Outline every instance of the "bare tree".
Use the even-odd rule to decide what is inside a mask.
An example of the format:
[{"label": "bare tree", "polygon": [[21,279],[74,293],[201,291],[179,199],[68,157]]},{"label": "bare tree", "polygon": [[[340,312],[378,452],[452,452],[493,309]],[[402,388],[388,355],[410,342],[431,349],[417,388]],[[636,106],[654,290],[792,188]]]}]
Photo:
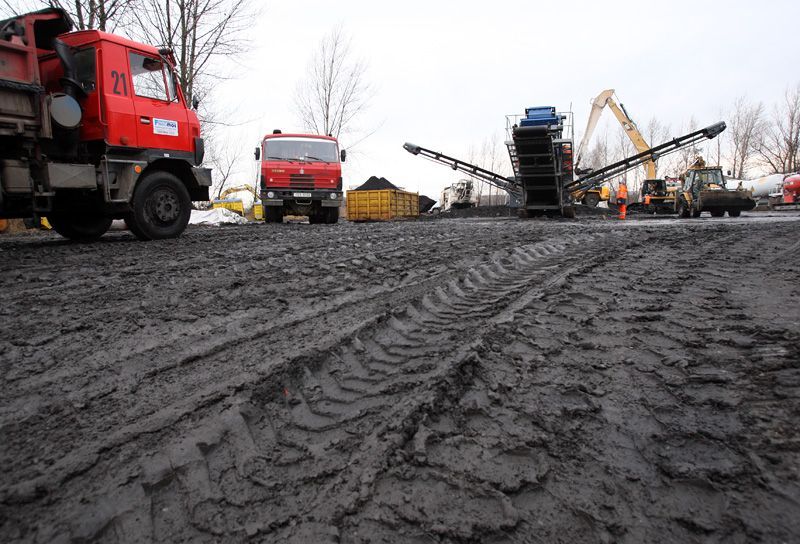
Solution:
[{"label": "bare tree", "polygon": [[316,52],[309,63],[307,77],[298,83],[295,99],[296,112],[305,129],[320,134],[329,134],[337,138],[354,128],[354,122],[367,107],[372,94],[372,88],[366,80],[366,64],[354,57],[351,47],[351,41],[340,27],[337,27],[321,41]]},{"label": "bare tree", "polygon": [[228,187],[230,179],[236,172],[236,168],[242,156],[243,150],[243,146],[238,142],[233,142],[229,140],[221,140],[213,136],[209,142],[209,150],[207,154],[206,163],[214,170],[212,193],[219,199],[224,190]]},{"label": "bare tree", "polygon": [[[614,137],[613,160],[618,161],[635,154],[635,149],[630,139],[622,127],[618,127],[614,132]],[[626,181],[628,189],[632,192],[637,192],[638,181],[642,179],[642,167],[637,167],[622,176],[617,182],[617,186],[623,179]]]},{"label": "bare tree", "polygon": [[137,0],[141,3],[132,13],[137,23],[135,34],[144,41],[173,49],[177,66],[178,79],[187,100],[191,104],[194,98],[201,99],[209,92],[212,80],[225,78],[225,72],[218,67],[211,68],[215,60],[224,59],[227,64],[245,49],[245,31],[255,13],[250,0]]},{"label": "bare tree", "polygon": [[[695,145],[690,145],[680,150],[676,153],[671,166],[675,173],[679,175],[684,173],[688,169],[690,165],[694,163],[697,157],[702,154],[702,149]],[[686,123],[681,126],[680,134],[687,134],[697,130],[698,124],[693,114]]]},{"label": "bare tree", "polygon": [[736,99],[729,119],[727,132],[730,143],[730,160],[732,168],[732,177],[740,179],[744,178],[747,173],[748,166],[755,153],[756,144],[763,126],[763,103],[751,103],[743,96]]},{"label": "bare tree", "polygon": [[[652,117],[647,123],[644,136],[648,145],[652,147],[659,145],[665,142],[669,139],[669,127],[661,122],[658,118]],[[656,173],[657,177],[661,166],[658,161],[655,162]]]},{"label": "bare tree", "polygon": [[771,122],[761,132],[756,144],[756,150],[759,157],[773,173],[786,173],[800,171],[800,83],[793,88],[787,88],[784,94],[783,103],[774,106]]},{"label": "bare tree", "polygon": [[124,26],[128,19],[129,12],[133,9],[139,0],[36,0],[32,2],[18,2],[16,6],[12,6],[8,0],[2,0],[0,15],[12,15],[49,7],[60,8],[68,14],[75,24],[78,30],[94,29],[111,32],[118,27]]},{"label": "bare tree", "polygon": [[10,18],[21,14],[30,12],[41,9],[45,7],[52,7],[49,1],[43,0],[0,0],[0,18]]},{"label": "bare tree", "polygon": [[72,1],[50,0],[48,4],[65,10],[74,20],[79,30],[94,29],[112,32],[117,26],[124,26],[131,11],[136,9],[137,0],[76,0]]},{"label": "bare tree", "polygon": [[[504,143],[500,140],[498,133],[494,132],[491,137],[485,139],[481,145],[480,160],[476,164],[481,167],[488,170],[505,176],[509,169],[510,163]],[[489,205],[497,205],[503,196],[503,190],[487,183],[489,192]]]},{"label": "bare tree", "polygon": [[[717,136],[714,141],[708,144],[707,148],[706,159],[705,158],[707,164],[719,166],[721,168],[723,164],[723,148],[727,143],[727,136],[726,131]],[[726,116],[721,107],[716,118],[720,119],[724,119]]]}]

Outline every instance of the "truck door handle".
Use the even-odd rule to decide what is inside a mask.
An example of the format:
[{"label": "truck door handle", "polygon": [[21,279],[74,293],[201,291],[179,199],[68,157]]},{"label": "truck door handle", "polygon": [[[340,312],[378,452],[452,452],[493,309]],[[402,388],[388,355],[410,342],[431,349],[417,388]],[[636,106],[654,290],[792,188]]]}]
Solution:
[{"label": "truck door handle", "polygon": [[140,122],[143,124],[149,125],[151,122],[150,118],[148,117],[140,116]]}]

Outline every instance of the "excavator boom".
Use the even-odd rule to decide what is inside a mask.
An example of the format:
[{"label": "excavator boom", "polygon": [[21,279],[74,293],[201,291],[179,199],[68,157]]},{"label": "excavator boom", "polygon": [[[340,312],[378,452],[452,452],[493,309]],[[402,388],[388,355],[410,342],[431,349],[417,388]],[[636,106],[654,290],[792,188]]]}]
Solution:
[{"label": "excavator boom", "polygon": [[[608,106],[611,110],[636,149],[638,153],[644,153],[650,149],[649,145],[641,134],[635,123],[630,117],[620,101],[619,105],[613,98],[615,93],[613,89],[607,89],[598,95],[592,103],[592,108],[583,137],[577,150],[576,161],[576,167],[579,167],[585,149],[586,149],[604,108]],[[656,175],[656,169],[654,160],[647,160],[640,163],[645,167],[646,179],[654,179]]]},{"label": "excavator boom", "polygon": [[245,191],[249,193],[254,196],[255,200],[259,200],[259,196],[257,192],[254,187],[248,184],[241,185],[230,187],[224,190],[219,196],[216,200],[223,200],[228,196],[237,192],[241,192]]}]

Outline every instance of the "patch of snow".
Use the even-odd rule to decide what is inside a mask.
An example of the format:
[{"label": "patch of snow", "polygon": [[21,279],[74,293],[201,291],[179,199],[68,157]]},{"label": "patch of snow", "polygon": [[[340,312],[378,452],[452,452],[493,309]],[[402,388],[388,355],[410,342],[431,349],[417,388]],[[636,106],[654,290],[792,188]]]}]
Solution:
[{"label": "patch of snow", "polygon": [[215,208],[210,210],[192,210],[189,224],[196,225],[211,225],[234,224],[245,224],[249,221],[243,217],[230,210],[223,208]]}]

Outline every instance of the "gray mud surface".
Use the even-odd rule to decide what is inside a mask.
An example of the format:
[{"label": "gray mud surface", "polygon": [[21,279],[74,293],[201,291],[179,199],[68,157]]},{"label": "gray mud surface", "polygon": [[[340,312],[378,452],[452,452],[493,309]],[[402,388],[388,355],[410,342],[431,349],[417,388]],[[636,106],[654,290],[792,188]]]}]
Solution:
[{"label": "gray mud surface", "polygon": [[190,229],[180,240],[140,243],[126,233],[113,233],[94,245],[73,245],[47,233],[0,237],[0,464],[0,542],[797,542],[800,538],[800,251],[797,215],[761,219],[628,222],[474,219],[372,224],[306,225],[299,224]]}]

